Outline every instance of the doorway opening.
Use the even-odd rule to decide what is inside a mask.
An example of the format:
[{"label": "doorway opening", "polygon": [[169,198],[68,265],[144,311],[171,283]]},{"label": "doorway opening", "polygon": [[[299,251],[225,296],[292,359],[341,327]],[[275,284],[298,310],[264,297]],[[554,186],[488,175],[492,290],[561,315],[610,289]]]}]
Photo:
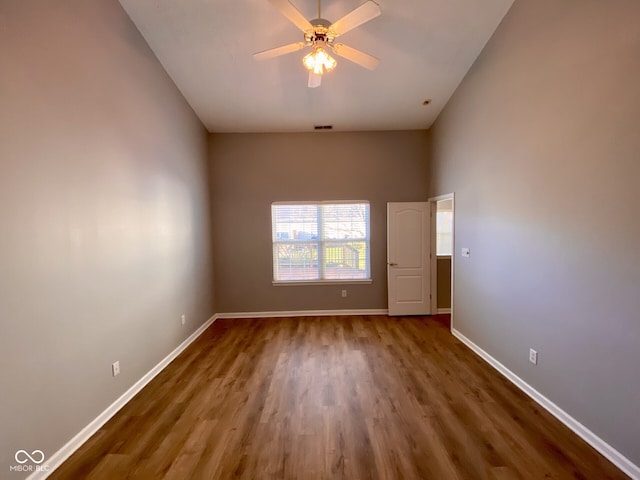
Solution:
[{"label": "doorway opening", "polygon": [[449,316],[451,329],[453,321],[454,251],[454,194],[450,193],[429,199],[431,203],[432,221],[432,245],[431,266],[432,286],[431,290],[432,300],[432,314],[445,316]]}]

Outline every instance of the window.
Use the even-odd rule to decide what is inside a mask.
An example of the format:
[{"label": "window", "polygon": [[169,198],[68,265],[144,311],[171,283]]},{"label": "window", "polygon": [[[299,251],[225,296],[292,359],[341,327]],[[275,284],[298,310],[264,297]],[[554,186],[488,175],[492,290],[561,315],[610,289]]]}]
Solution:
[{"label": "window", "polygon": [[453,249],[453,237],[452,233],[453,225],[453,211],[437,211],[436,216],[436,252],[437,256],[451,256]]},{"label": "window", "polygon": [[353,281],[370,279],[370,253],[369,202],[327,202],[305,203],[272,203],[273,277],[275,282]]}]

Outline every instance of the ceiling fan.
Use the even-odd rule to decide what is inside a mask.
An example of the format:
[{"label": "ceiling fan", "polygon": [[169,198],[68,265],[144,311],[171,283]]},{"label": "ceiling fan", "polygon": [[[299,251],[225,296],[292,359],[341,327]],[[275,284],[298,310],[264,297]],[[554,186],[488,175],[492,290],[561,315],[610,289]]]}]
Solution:
[{"label": "ceiling fan", "polygon": [[308,87],[313,88],[320,86],[323,73],[333,70],[337,64],[336,60],[327,53],[326,47],[330,48],[335,54],[370,70],[374,70],[380,62],[377,58],[341,43],[334,43],[337,37],[380,15],[381,10],[378,4],[372,0],[367,1],[337,21],[332,23],[321,17],[321,0],[318,0],[318,18],[308,21],[301,12],[288,0],[267,0],[304,33],[304,40],[279,47],[259,52],[253,55],[256,60],[263,60],[294,52],[307,47],[312,47],[312,51],[303,58],[303,64],[309,71]]}]

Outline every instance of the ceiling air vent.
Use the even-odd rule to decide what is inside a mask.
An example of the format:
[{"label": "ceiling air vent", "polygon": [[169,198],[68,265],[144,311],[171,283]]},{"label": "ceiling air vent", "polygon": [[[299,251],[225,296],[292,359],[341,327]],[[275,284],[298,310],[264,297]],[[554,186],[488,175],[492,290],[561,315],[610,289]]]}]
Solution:
[{"label": "ceiling air vent", "polygon": [[315,125],[314,128],[314,130],[329,130],[333,129],[333,126],[331,125]]}]

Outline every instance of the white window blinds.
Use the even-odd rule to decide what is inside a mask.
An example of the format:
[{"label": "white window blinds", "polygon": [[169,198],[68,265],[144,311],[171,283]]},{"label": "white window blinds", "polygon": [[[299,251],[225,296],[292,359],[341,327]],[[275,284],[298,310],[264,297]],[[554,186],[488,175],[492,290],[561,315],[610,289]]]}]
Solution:
[{"label": "white window blinds", "polygon": [[370,280],[370,241],[369,202],[330,202],[304,203],[272,203],[273,267],[274,281],[280,282],[350,280]]}]

